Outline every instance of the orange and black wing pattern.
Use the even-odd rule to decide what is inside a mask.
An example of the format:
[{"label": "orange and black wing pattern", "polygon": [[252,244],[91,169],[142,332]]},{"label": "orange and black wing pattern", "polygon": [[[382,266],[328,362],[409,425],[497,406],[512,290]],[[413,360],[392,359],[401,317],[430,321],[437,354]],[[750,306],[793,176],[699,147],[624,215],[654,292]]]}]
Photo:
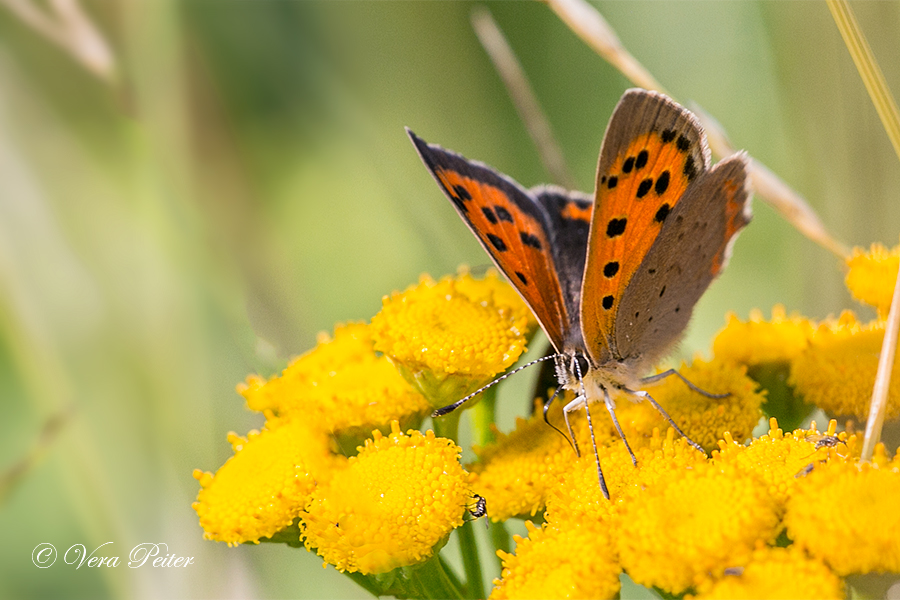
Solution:
[{"label": "orange and black wing pattern", "polygon": [[497,266],[506,276],[530,307],[557,350],[561,352],[571,326],[567,306],[554,262],[553,239],[546,210],[531,193],[509,178],[486,166],[426,142],[407,129],[410,137],[422,159],[461,217],[487,251]]},{"label": "orange and black wing pattern", "polygon": [[709,151],[697,120],[692,114],[663,95],[643,90],[629,90],[621,99],[609,123],[600,154],[595,192],[595,207],[593,212],[583,286],[584,295],[581,310],[581,323],[588,351],[595,365],[621,360],[623,356],[617,347],[616,318],[626,289],[656,240],[670,215],[675,210],[694,180],[709,169]]}]

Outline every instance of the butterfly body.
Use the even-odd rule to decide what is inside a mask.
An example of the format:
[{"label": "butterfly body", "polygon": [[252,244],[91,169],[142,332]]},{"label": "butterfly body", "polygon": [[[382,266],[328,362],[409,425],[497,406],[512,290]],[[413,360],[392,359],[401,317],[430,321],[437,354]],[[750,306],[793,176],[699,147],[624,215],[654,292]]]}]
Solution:
[{"label": "butterfly body", "polygon": [[615,421],[610,389],[638,393],[643,375],[670,351],[686,327],[695,304],[726,263],[736,235],[750,220],[745,155],[736,154],[711,167],[706,138],[695,116],[664,95],[635,88],[626,92],[613,113],[601,147],[594,196],[566,191],[554,186],[540,186],[529,190],[487,166],[428,143],[408,132],[422,159],[461,216],[494,261],[531,308],[557,353],[557,374],[561,384],[579,394],[579,402],[605,400]]}]

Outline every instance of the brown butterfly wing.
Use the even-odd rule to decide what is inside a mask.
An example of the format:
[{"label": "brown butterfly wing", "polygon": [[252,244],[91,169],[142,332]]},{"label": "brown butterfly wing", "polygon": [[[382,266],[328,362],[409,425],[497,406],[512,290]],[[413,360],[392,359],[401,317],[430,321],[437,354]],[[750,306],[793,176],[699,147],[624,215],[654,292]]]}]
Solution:
[{"label": "brown butterfly wing", "polygon": [[654,365],[680,337],[689,320],[695,304],[727,262],[731,248],[739,231],[750,222],[750,195],[747,188],[746,156],[738,153],[720,162],[710,171],[697,176],[676,206],[668,215],[657,239],[633,276],[621,299],[615,322],[616,346],[624,362],[639,370]]},{"label": "brown butterfly wing", "polygon": [[557,350],[562,350],[570,320],[554,262],[551,226],[545,209],[528,191],[511,179],[486,166],[426,142],[407,129],[410,137],[422,159],[459,214],[494,261],[530,307]]},{"label": "brown butterfly wing", "polygon": [[582,290],[581,325],[588,352],[595,366],[621,360],[624,356],[616,330],[621,301],[635,274],[659,236],[671,213],[677,209],[692,182],[709,169],[709,151],[698,122],[694,116],[664,95],[643,90],[629,90],[623,95],[609,123],[600,154],[590,235]]}]

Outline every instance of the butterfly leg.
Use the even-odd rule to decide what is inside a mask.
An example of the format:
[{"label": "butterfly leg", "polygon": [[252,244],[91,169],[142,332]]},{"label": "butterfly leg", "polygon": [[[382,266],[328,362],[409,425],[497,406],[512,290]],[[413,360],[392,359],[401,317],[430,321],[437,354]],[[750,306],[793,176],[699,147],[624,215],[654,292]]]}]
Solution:
[{"label": "butterfly leg", "polygon": [[683,432],[663,408],[645,391],[636,391],[625,388],[621,388],[626,392],[632,394],[649,401],[654,408],[664,417],[677,433],[683,437],[687,442],[701,452],[706,453],[706,451],[697,443],[692,440],[687,436]]},{"label": "butterfly leg", "polygon": [[637,462],[636,457],[629,445],[625,436],[615,413],[615,405],[611,398],[607,389],[603,387],[605,402],[607,408],[615,427],[631,457],[634,466],[637,466]]},{"label": "butterfly leg", "polygon": [[580,396],[563,407],[563,412],[564,420],[569,434],[569,438],[572,442],[577,457],[581,456],[579,447],[568,417],[569,413],[580,407],[582,403],[586,404],[584,400],[584,396]]},{"label": "butterfly leg", "polygon": [[723,394],[715,394],[704,390],[698,387],[682,375],[681,373],[674,369],[669,369],[667,371],[641,379],[641,384],[647,384],[654,383],[673,375],[677,376],[680,379],[693,391],[711,399],[720,399],[725,398],[731,395],[729,391]]},{"label": "butterfly leg", "polygon": [[[579,408],[583,405],[585,410],[596,463],[599,483],[604,496],[607,500],[610,498],[609,493],[601,467],[598,449],[592,425],[592,419],[588,404],[584,396],[580,396],[574,400],[563,408],[567,426],[569,426],[568,413]],[[572,433],[571,427],[568,428],[573,440],[575,439]]]}]

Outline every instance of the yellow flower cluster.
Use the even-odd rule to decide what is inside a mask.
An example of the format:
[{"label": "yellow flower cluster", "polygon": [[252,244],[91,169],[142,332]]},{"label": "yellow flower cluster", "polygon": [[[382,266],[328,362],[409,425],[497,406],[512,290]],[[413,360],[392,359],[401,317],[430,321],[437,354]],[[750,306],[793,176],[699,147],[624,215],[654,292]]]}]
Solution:
[{"label": "yellow flower cluster", "polygon": [[[463,271],[456,278],[429,279],[384,299],[382,309],[370,322],[340,326],[271,380],[252,375],[239,388],[249,407],[267,416],[262,433],[229,437],[235,453],[216,473],[194,472],[202,487],[194,505],[207,538],[233,544],[264,541],[286,531],[329,564],[374,584],[373,593],[414,597],[428,587],[402,587],[416,569],[443,568],[440,550],[463,521],[476,489],[495,528],[513,518],[535,518],[513,551],[497,551],[503,566],[490,598],[615,598],[620,592],[620,575],[669,595],[696,598],[843,598],[846,576],[900,571],[900,512],[900,459],[878,445],[873,462],[860,464],[861,439],[850,431],[838,432],[836,419],[821,433],[815,423],[786,432],[770,417],[768,433],[753,435],[765,411],[777,409],[768,393],[785,394],[837,415],[865,417],[884,331],[883,319],[864,325],[851,313],[817,323],[776,306],[768,320],[757,310],[745,322],[732,315],[713,343],[713,359],[697,358],[677,370],[688,382],[674,375],[644,387],[688,437],[712,453],[708,457],[676,433],[650,403],[620,392],[614,398],[628,450],[601,404],[591,404],[591,432],[584,407],[569,414],[570,430],[564,424],[561,407],[574,399],[567,391],[548,410],[549,428],[539,408],[529,420],[519,418],[512,433],[492,432],[464,470],[456,440],[414,430],[429,411],[458,400],[516,363],[537,323],[517,294],[493,272],[480,280]],[[886,314],[900,253],[873,246],[869,253],[856,252],[849,262],[848,285],[856,296]],[[480,585],[443,571],[444,588],[429,594],[478,596]],[[887,419],[900,417],[900,376],[892,381]],[[337,450],[350,439],[358,449],[354,457]],[[598,467],[602,468],[610,499],[600,489]]]},{"label": "yellow flower cluster", "polygon": [[307,548],[317,550],[327,563],[335,565],[338,570],[371,574],[384,573],[397,567],[418,563],[431,556],[435,547],[445,541],[451,530],[461,525],[464,510],[469,495],[468,476],[458,460],[461,449],[450,440],[435,437],[431,430],[424,434],[414,430],[404,435],[395,421],[390,436],[383,436],[377,431],[357,456],[349,458],[347,467],[335,473],[330,482],[316,488],[300,515]]},{"label": "yellow flower cluster", "polygon": [[457,278],[446,278],[436,281],[424,276],[419,284],[405,291],[384,298],[381,312],[371,320],[376,349],[388,356],[403,376],[433,402],[435,409],[448,404],[473,391],[513,364],[526,349],[527,336],[534,322],[529,309],[517,296],[511,295],[508,284],[501,285],[495,273],[479,283],[466,273]]},{"label": "yellow flower cluster", "polygon": [[[846,311],[837,319],[829,318],[818,324],[797,315],[787,316],[783,307],[776,306],[768,322],[755,310],[747,323],[730,314],[726,326],[716,337],[713,346],[716,357],[748,366],[756,378],[761,372],[760,367],[771,369],[782,368],[787,375],[786,382],[797,395],[811,407],[815,406],[835,415],[866,419],[884,334],[884,318],[889,308],[900,261],[900,247],[889,250],[875,243],[868,252],[856,248],[847,262],[848,272],[846,282],[854,297],[877,308],[880,318],[867,324],[860,322],[852,312]],[[886,418],[891,421],[900,415],[900,353],[894,363]]]},{"label": "yellow flower cluster", "polygon": [[[419,286],[385,300],[385,309],[368,324],[337,325],[333,337],[321,334],[316,347],[292,361],[280,375],[267,380],[254,374],[238,387],[249,408],[265,414],[266,423],[261,433],[252,432],[245,438],[229,435],[235,454],[215,473],[194,472],[202,487],[194,505],[206,538],[234,544],[265,541],[297,524],[293,542],[304,544],[340,570],[374,575],[427,560],[446,540],[452,530],[461,525],[471,496],[470,477],[459,462],[460,448],[451,440],[412,430],[403,435],[400,423],[415,427],[439,400],[424,395],[403,377],[440,379],[447,388],[464,387],[507,369],[525,349],[526,336],[535,325],[519,296],[492,271],[480,280],[464,272],[437,282],[424,277]],[[357,456],[345,457],[334,442],[364,443]]]}]

